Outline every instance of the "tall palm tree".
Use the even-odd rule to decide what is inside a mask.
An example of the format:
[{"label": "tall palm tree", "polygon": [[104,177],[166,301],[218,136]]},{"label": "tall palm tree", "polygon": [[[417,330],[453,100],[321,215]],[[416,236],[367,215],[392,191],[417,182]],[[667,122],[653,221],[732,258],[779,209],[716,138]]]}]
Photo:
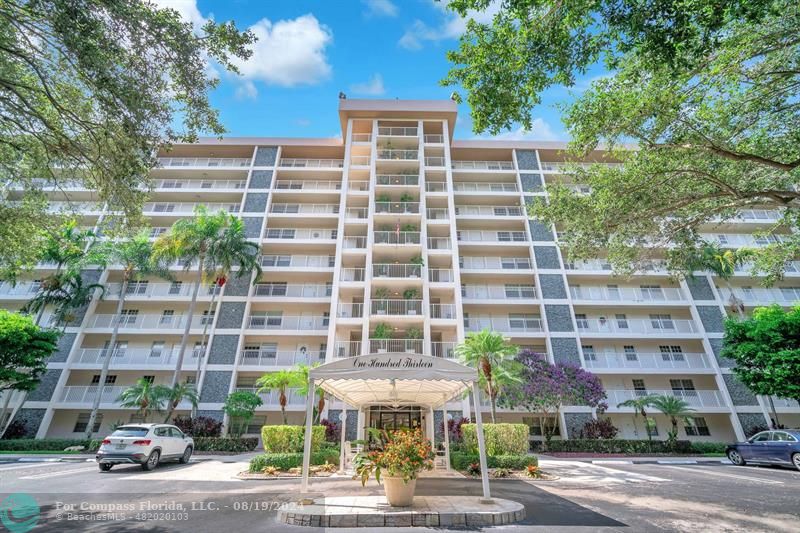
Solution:
[{"label": "tall palm tree", "polygon": [[472,332],[467,335],[466,339],[455,348],[455,353],[464,364],[477,368],[479,373],[481,383],[490,399],[492,424],[496,422],[496,400],[502,387],[510,383],[519,381],[519,363],[513,359],[517,351],[517,347],[511,344],[499,333],[491,331],[485,329],[479,332]]},{"label": "tall palm tree", "polygon": [[130,239],[104,243],[99,246],[97,255],[104,264],[122,265],[122,280],[119,297],[115,313],[111,338],[108,345],[103,354],[103,365],[101,369],[98,393],[94,400],[87,427],[87,438],[91,438],[94,424],[97,414],[110,363],[115,353],[119,329],[130,282],[138,281],[147,276],[154,275],[166,279],[171,279],[170,271],[165,264],[154,257],[152,244],[149,239],[149,233],[145,229]]},{"label": "tall palm tree", "polygon": [[256,383],[258,393],[263,393],[275,390],[279,392],[279,403],[281,410],[284,425],[288,424],[286,412],[286,406],[288,402],[287,395],[288,389],[302,387],[302,370],[292,369],[294,370],[281,370],[276,372],[266,373],[259,378]]},{"label": "tall palm tree", "polygon": [[80,271],[72,269],[49,276],[42,284],[42,288],[23,308],[24,313],[37,313],[36,324],[42,320],[44,309],[52,305],[54,309],[51,324],[58,324],[65,328],[75,319],[74,311],[88,304],[95,295],[96,291],[100,291],[100,298],[104,294],[105,288],[102,284],[96,283],[85,284]]},{"label": "tall palm tree", "polygon": [[[316,363],[310,366],[303,364],[299,364],[296,368],[299,375],[300,384],[297,388],[297,394],[301,396],[305,396],[308,394],[309,372],[311,368],[320,365]],[[317,407],[313,422],[317,423],[326,404],[326,398],[325,391],[320,387],[316,387],[317,403]]]},{"label": "tall palm tree", "polygon": [[662,413],[670,418],[672,428],[668,433],[668,441],[673,444],[677,441],[678,429],[678,418],[691,419],[694,409],[690,408],[688,403],[682,399],[675,396],[665,395],[663,396],[656,396],[652,398],[651,405]]},{"label": "tall palm tree", "polygon": [[154,245],[155,257],[169,261],[182,260],[186,271],[191,270],[193,264],[197,264],[196,274],[197,278],[193,290],[177,360],[170,387],[173,387],[178,382],[193,320],[200,286],[215,272],[213,260],[209,261],[209,257],[213,257],[216,244],[224,238],[224,233],[235,218],[223,211],[211,215],[204,206],[197,206],[193,218],[177,220],[171,228],[157,239]]},{"label": "tall palm tree", "polygon": [[617,408],[626,407],[633,408],[634,412],[633,416],[634,418],[634,429],[637,436],[638,436],[637,418],[640,414],[645,422],[645,428],[648,440],[652,441],[652,436],[649,430],[648,419],[646,408],[651,406],[654,396],[652,395],[645,395],[647,396],[635,397],[627,400],[618,404]]},{"label": "tall palm tree", "polygon": [[163,385],[154,385],[148,379],[141,378],[132,386],[124,390],[116,400],[124,408],[136,408],[139,414],[145,422],[151,413],[163,411],[164,405],[169,396],[169,388]]},{"label": "tall palm tree", "polygon": [[741,248],[737,250],[723,248],[717,244],[703,241],[702,245],[690,253],[686,261],[689,276],[695,271],[710,272],[724,283],[730,294],[729,302],[734,309],[740,319],[745,318],[742,302],[736,296],[729,280],[735,274],[737,267],[741,266],[753,257],[754,251],[747,248]]},{"label": "tall palm tree", "polygon": [[178,383],[165,391],[168,411],[164,421],[164,423],[168,423],[175,410],[182,401],[187,400],[192,404],[192,410],[196,408],[199,401],[199,396],[197,390],[193,384],[184,382],[182,383]]}]

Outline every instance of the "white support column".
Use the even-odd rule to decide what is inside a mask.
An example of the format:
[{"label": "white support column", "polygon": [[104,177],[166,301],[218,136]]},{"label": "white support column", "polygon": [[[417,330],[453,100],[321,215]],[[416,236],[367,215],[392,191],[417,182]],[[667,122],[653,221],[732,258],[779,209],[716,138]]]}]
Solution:
[{"label": "white support column", "polygon": [[364,407],[360,407],[358,411],[357,422],[357,440],[365,440],[365,433],[364,429],[366,424],[365,425],[366,414],[364,410]]},{"label": "white support column", "polygon": [[448,426],[449,422],[448,417],[447,405],[446,402],[443,406],[443,418],[444,440],[445,457],[446,465],[446,470],[450,470],[450,450],[449,431]]},{"label": "white support column", "polygon": [[315,386],[313,378],[309,378],[306,407],[306,411],[303,460],[302,470],[301,493],[307,493],[309,480],[310,461],[312,438],[312,432],[313,412],[315,393]]},{"label": "white support column", "polygon": [[472,388],[473,403],[475,408],[475,420],[478,443],[479,451],[479,457],[483,495],[482,503],[491,503],[490,491],[488,477],[488,467],[486,455],[486,450],[484,438],[484,433],[482,425],[482,418],[479,403],[479,391],[477,381],[472,381]]},{"label": "white support column", "polygon": [[347,405],[343,403],[342,410],[339,417],[341,423],[340,432],[340,459],[339,472],[344,474],[345,468],[345,459],[347,454],[345,452],[346,431],[347,411]]},{"label": "white support column", "polygon": [[435,454],[436,453],[435,434],[435,421],[434,410],[432,406],[429,409],[428,417],[430,421],[429,420],[428,428],[430,432],[430,439],[432,448]]}]

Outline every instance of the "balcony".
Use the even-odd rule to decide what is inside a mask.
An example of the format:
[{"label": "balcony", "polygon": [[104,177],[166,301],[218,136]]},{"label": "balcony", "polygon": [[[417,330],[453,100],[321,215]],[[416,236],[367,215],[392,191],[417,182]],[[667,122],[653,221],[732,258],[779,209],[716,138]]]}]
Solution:
[{"label": "balcony", "polygon": [[278,297],[301,298],[329,298],[332,293],[332,286],[324,284],[296,284],[274,283],[258,283],[255,285],[254,296],[263,297]]},{"label": "balcony", "polygon": [[452,250],[452,243],[450,237],[428,237],[428,250]]},{"label": "balcony", "polygon": [[343,240],[342,245],[343,249],[366,249],[367,237],[365,236],[352,236],[348,237],[346,236]]},{"label": "balcony", "polygon": [[239,213],[240,203],[182,203],[156,202],[154,203],[146,203],[143,207],[143,212],[159,214],[168,213],[174,213],[184,215],[188,215],[193,214],[196,208],[203,206],[210,212],[224,211],[230,213]]},{"label": "balcony", "polygon": [[[188,297],[192,295],[195,286],[195,282],[144,282],[129,282],[126,292],[126,298],[137,297]],[[106,296],[118,298],[121,292],[122,287],[122,283],[109,283],[106,287],[107,289]],[[206,288],[205,290],[201,287],[199,294],[202,296],[211,296],[213,292],[212,288]]]},{"label": "balcony", "polygon": [[306,168],[329,169],[339,169],[343,168],[343,159],[320,159],[298,158],[281,158],[279,165],[280,167],[291,168]]},{"label": "balcony", "polygon": [[287,203],[273,203],[270,208],[270,213],[277,214],[339,214],[339,204],[309,204]]},{"label": "balcony", "polygon": [[415,187],[419,185],[419,176],[416,174],[378,174],[376,177],[376,181],[377,185],[382,186],[398,187],[413,186]]},{"label": "balcony", "polygon": [[424,343],[422,339],[370,339],[370,353],[382,353],[393,352],[408,353],[423,354],[423,347]]},{"label": "balcony", "polygon": [[541,318],[537,317],[519,317],[519,318],[504,316],[470,316],[464,319],[464,325],[465,331],[479,331],[486,329],[503,332],[514,333],[538,333],[543,331]]},{"label": "balcony", "polygon": [[445,158],[441,156],[429,156],[424,158],[424,163],[426,167],[445,167]]},{"label": "balcony", "polygon": [[356,180],[354,181],[352,180],[348,182],[348,190],[354,192],[364,192],[369,191],[369,181],[360,181]]},{"label": "balcony", "polygon": [[457,318],[456,309],[455,304],[443,304],[435,303],[430,305],[430,318],[433,319],[452,320]]},{"label": "balcony", "polygon": [[182,189],[222,190],[235,190],[244,189],[246,185],[246,180],[200,180],[178,179],[165,179],[163,180],[156,180],[152,183],[155,189],[171,190]]},{"label": "balcony", "polygon": [[449,359],[455,359],[456,357],[454,350],[458,343],[454,342],[432,342],[431,345],[432,351],[431,355],[435,357],[441,357]]},{"label": "balcony", "polygon": [[315,353],[291,351],[279,351],[267,349],[243,349],[241,353],[239,361],[241,366],[265,367],[292,367],[299,364],[310,365],[314,363],[324,361],[325,357],[325,353]]},{"label": "balcony", "polygon": [[332,269],[335,263],[335,256],[317,255],[262,255],[260,259],[261,268],[273,268],[278,269],[295,268]]},{"label": "balcony", "polygon": [[[96,202],[83,202],[61,201],[48,202],[47,208],[47,212],[52,213],[67,212],[79,212],[83,214],[92,213],[98,213],[104,211],[104,205]],[[21,202],[10,202],[11,204],[16,206],[21,205]]]},{"label": "balcony", "polygon": [[361,208],[355,207],[351,207],[346,209],[345,215],[347,219],[364,220],[368,218],[369,210],[365,207]]},{"label": "balcony", "polygon": [[[251,392],[258,395],[262,401],[262,405],[258,409],[274,409],[279,408],[280,402],[280,394],[278,391],[260,392],[257,387],[236,386],[235,392]],[[289,389],[286,393],[287,407],[301,407],[305,405],[306,401],[306,396],[298,393],[296,389]]]},{"label": "balcony", "polygon": [[513,171],[514,169],[513,162],[509,161],[452,161],[452,169],[457,170],[482,170],[505,171]]},{"label": "balcony", "polygon": [[2,281],[4,282],[0,282],[0,297],[16,297],[31,298],[37,294],[41,287],[41,282],[20,282],[13,286],[8,282]]},{"label": "balcony", "polygon": [[594,370],[613,370],[617,371],[624,370],[713,370],[705,353],[643,353],[637,352],[633,353],[606,353],[584,354],[587,368]]},{"label": "balcony", "polygon": [[426,208],[426,216],[428,221],[435,220],[440,220],[445,221],[449,220],[449,210],[446,208]]},{"label": "balcony", "polygon": [[325,316],[293,316],[281,315],[283,316],[253,314],[247,318],[247,326],[249,329],[270,330],[292,330],[309,331],[313,330],[318,331],[327,329],[329,324],[329,317]]},{"label": "balcony", "polygon": [[[733,293],[737,298],[746,304],[751,305],[769,305],[774,303],[778,303],[785,306],[792,305],[796,305],[800,300],[800,287],[786,287],[774,288],[734,288]],[[723,300],[729,301],[731,297],[731,291],[727,288],[719,288],[720,294]]]},{"label": "balcony", "polygon": [[466,300],[530,300],[537,298],[535,286],[531,285],[462,285],[462,297]]},{"label": "balcony", "polygon": [[418,137],[418,128],[414,127],[378,127],[378,135],[381,136],[409,137]]},{"label": "balcony", "polygon": [[334,345],[334,355],[336,358],[355,357],[361,355],[361,341],[337,341]]},{"label": "balcony", "polygon": [[[179,353],[179,349],[169,350],[165,349],[161,350],[149,348],[118,348],[114,351],[110,363],[111,367],[127,366],[148,368],[160,365],[174,365],[177,360]],[[103,348],[84,348],[80,350],[76,364],[102,365],[105,360],[107,349]],[[195,368],[197,364],[197,359],[202,353],[202,349],[188,349],[184,353],[183,367]]]},{"label": "balcony", "polygon": [[455,192],[481,192],[504,193],[515,193],[519,191],[516,183],[488,182],[455,182],[453,185]]},{"label": "balcony", "polygon": [[295,180],[279,180],[275,182],[275,190],[280,191],[340,191],[342,185],[339,181]]},{"label": "balcony", "polygon": [[622,165],[618,163],[587,163],[565,162],[541,162],[541,170],[546,171],[559,172],[563,172],[571,168],[579,168],[588,169],[594,166],[602,165],[602,166],[611,168],[614,167],[621,167]]},{"label": "balcony", "polygon": [[375,214],[419,214],[419,202],[387,202],[379,201],[375,203]]},{"label": "balcony", "polygon": [[523,243],[527,243],[527,236],[525,231],[496,231],[474,230],[458,230],[457,234],[459,242],[488,242],[511,243],[509,242]]},{"label": "balcony", "polygon": [[340,271],[340,281],[349,282],[363,282],[365,279],[365,268],[361,267],[349,267],[347,268],[342,268]]},{"label": "balcony", "polygon": [[428,268],[429,279],[430,283],[450,283],[454,282],[454,275],[452,269],[434,268]]},{"label": "balcony", "polygon": [[444,192],[448,191],[447,183],[443,181],[442,182],[436,181],[426,181],[425,186],[426,192]]},{"label": "balcony", "polygon": [[352,155],[350,159],[350,164],[354,166],[370,166],[370,156],[366,155]]},{"label": "balcony", "polygon": [[339,303],[337,310],[337,316],[340,318],[363,318],[363,303]]},{"label": "balcony", "polygon": [[737,215],[734,219],[746,222],[772,222],[770,223],[778,222],[781,218],[781,212],[777,210],[753,209],[744,209],[739,211]]},{"label": "balcony", "polygon": [[[569,263],[565,263],[565,268],[569,270],[601,272],[609,272],[613,270],[612,266],[607,262],[600,259],[594,260],[578,261]],[[652,260],[641,266],[638,272],[657,273],[667,273],[666,262],[662,261]]]},{"label": "balcony", "polygon": [[474,257],[470,256],[460,258],[460,265],[462,269],[471,270],[528,270],[532,269],[532,264],[529,258],[517,257],[504,258],[492,257]]},{"label": "balcony", "polygon": [[285,228],[267,228],[265,236],[266,239],[297,240],[335,240],[337,229],[307,229]]},{"label": "balcony", "polygon": [[424,144],[443,144],[444,140],[444,136],[439,134],[424,134]]},{"label": "balcony", "polygon": [[[99,386],[94,385],[92,386],[65,386],[60,397],[60,402],[72,404],[92,404],[98,393]],[[104,386],[101,398],[101,403],[110,404],[117,403],[117,399],[127,387],[123,386]]]},{"label": "balcony", "polygon": [[[113,314],[98,314],[90,317],[88,328],[112,328],[119,323],[119,330],[144,330],[148,329],[163,330],[167,330],[184,329],[188,315],[156,314],[117,315]],[[191,324],[191,328],[201,328],[207,324],[210,326],[214,316],[208,317],[201,315],[195,315],[192,319]]]},{"label": "balcony", "polygon": [[372,276],[375,278],[399,278],[403,279],[414,278],[419,278],[421,274],[422,265],[414,264],[384,264],[376,263],[372,265]]},{"label": "balcony", "polygon": [[422,313],[422,299],[373,299],[371,302],[371,315],[402,316],[420,316]]},{"label": "balcony", "polygon": [[778,243],[787,242],[788,236],[779,235],[773,234],[759,237],[755,237],[751,235],[739,234],[701,234],[700,237],[707,241],[714,242],[723,247],[734,248],[745,246],[754,247],[759,247]]},{"label": "balcony", "polygon": [[680,288],[661,287],[643,288],[621,287],[602,287],[580,286],[570,286],[570,293],[572,298],[576,300],[597,301],[634,302],[639,303],[662,302],[681,302],[686,301],[686,297],[682,292]]},{"label": "balcony", "polygon": [[168,157],[159,157],[158,162],[159,166],[164,168],[187,167],[193,167],[214,168],[219,167],[223,168],[244,167],[249,167],[251,162],[250,158],[190,158]]},{"label": "balcony", "polygon": [[371,133],[352,133],[352,142],[357,143],[370,143],[372,139]]},{"label": "balcony", "polygon": [[678,391],[668,390],[644,390],[644,391],[628,389],[620,390],[607,390],[608,402],[610,411],[617,411],[630,412],[631,408],[616,408],[617,405],[628,400],[642,397],[647,395],[672,396],[682,399],[692,408],[726,408],[722,394],[717,390],[682,390]]},{"label": "balcony", "polygon": [[419,160],[419,150],[387,149],[379,149],[377,152],[377,159],[380,160]]},{"label": "balcony", "polygon": [[642,319],[638,318],[628,319],[593,319],[576,318],[578,331],[584,334],[588,333],[615,334],[649,334],[662,335],[695,334],[700,331],[692,320],[684,319]]},{"label": "balcony", "polygon": [[504,217],[517,217],[524,216],[525,212],[521,206],[487,206],[464,205],[460,206],[456,206],[456,216],[475,216]]},{"label": "balcony", "polygon": [[374,243],[377,244],[405,245],[420,245],[420,232],[416,231],[374,231]]}]

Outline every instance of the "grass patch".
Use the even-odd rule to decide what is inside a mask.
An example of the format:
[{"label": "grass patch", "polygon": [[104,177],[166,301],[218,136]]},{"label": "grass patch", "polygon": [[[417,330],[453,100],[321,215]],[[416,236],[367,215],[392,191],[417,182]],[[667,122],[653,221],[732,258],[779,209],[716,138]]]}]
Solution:
[{"label": "grass patch", "polygon": [[74,451],[52,450],[40,450],[22,451],[18,451],[0,450],[0,455],[38,455],[57,454],[61,455],[80,454],[92,454],[95,452],[87,451]]}]

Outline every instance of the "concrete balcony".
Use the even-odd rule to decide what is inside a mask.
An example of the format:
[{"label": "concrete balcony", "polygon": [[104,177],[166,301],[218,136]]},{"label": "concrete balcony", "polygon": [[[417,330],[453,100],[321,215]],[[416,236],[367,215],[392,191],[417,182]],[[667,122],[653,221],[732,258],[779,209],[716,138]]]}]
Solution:
[{"label": "concrete balcony", "polygon": [[353,166],[361,166],[366,167],[370,165],[370,155],[352,155],[350,159],[350,164]]},{"label": "concrete balcony", "polygon": [[515,258],[483,257],[468,256],[460,258],[460,265],[462,269],[467,270],[532,270],[532,265],[530,259],[521,257]]},{"label": "concrete balcony", "polygon": [[424,144],[443,144],[444,140],[444,136],[439,134],[424,134]]},{"label": "concrete balcony", "polygon": [[439,250],[452,250],[452,240],[448,237],[428,237],[428,251]]},{"label": "concrete balcony", "polygon": [[687,299],[680,288],[672,288],[668,287],[660,288],[608,287],[600,287],[582,286],[570,286],[570,292],[572,299],[577,300],[609,302],[652,303],[679,302],[685,302]]},{"label": "concrete balcony", "polygon": [[299,180],[276,180],[274,187],[277,192],[306,192],[311,191],[315,192],[324,191],[329,191],[333,192],[341,190],[342,184],[340,181]]},{"label": "concrete balcony", "polygon": [[[761,305],[765,306],[777,303],[785,306],[796,305],[800,300],[800,287],[783,287],[781,288],[773,287],[771,288],[734,288],[733,295],[747,305]],[[730,300],[731,296],[731,290],[727,288],[718,288],[721,298],[726,302]]]},{"label": "concrete balcony", "polygon": [[[258,410],[270,409],[273,410],[280,407],[280,393],[274,390],[267,392],[259,392],[258,387],[241,387],[237,386],[235,389],[236,392],[251,392],[258,395],[262,401],[262,405],[256,409]],[[286,394],[287,402],[287,407],[296,408],[301,408],[305,406],[306,400],[306,396],[298,393],[296,389],[289,389]]]},{"label": "concrete balcony", "polygon": [[288,228],[267,228],[264,237],[266,239],[292,240],[299,241],[305,240],[314,241],[331,241],[336,239],[337,229],[318,228],[320,229]]},{"label": "concrete balcony", "polygon": [[363,311],[364,303],[339,303],[337,310],[337,317],[342,318],[363,318]]},{"label": "concrete balcony", "polygon": [[362,267],[360,268],[342,268],[340,271],[340,281],[349,282],[363,282],[365,279],[365,271],[366,269]]},{"label": "concrete balcony", "polygon": [[424,158],[424,163],[426,167],[445,167],[445,158],[441,156],[428,156]]},{"label": "concrete balcony", "polygon": [[366,192],[370,190],[369,181],[361,180],[350,180],[348,183],[348,190],[351,192]]},{"label": "concrete balcony", "polygon": [[335,263],[335,256],[317,255],[261,255],[260,262],[262,268],[277,269],[323,269],[327,270],[333,268]]},{"label": "concrete balcony", "polygon": [[432,283],[450,283],[454,282],[454,275],[452,269],[430,268],[429,267],[428,272],[429,281]]},{"label": "concrete balcony", "polygon": [[[58,401],[64,404],[75,405],[79,405],[83,407],[91,407],[95,399],[99,393],[99,386],[95,385],[87,386],[68,386],[64,387]],[[122,392],[130,386],[116,385],[108,385],[103,388],[101,395],[100,404],[108,407],[113,406],[120,409],[118,399]],[[192,409],[189,401],[183,401],[178,405],[177,409],[182,410]]]},{"label": "concrete balcony", "polygon": [[505,171],[514,171],[514,166],[512,161],[452,161],[452,169],[457,170],[482,170]]},{"label": "concrete balcony", "polygon": [[458,343],[454,342],[432,342],[431,345],[432,351],[431,355],[435,357],[441,357],[449,359],[457,359],[454,351]]},{"label": "concrete balcony", "polygon": [[536,288],[532,285],[463,285],[462,290],[462,298],[465,300],[476,300],[481,302],[495,300],[501,300],[505,303],[510,300],[522,303],[530,303],[521,301],[526,300],[532,300],[537,298]]},{"label": "concrete balcony", "polygon": [[164,168],[183,167],[211,168],[222,167],[226,168],[243,167],[249,167],[251,162],[250,158],[191,158],[169,157],[159,157],[158,162],[159,166]]},{"label": "concrete balcony", "polygon": [[436,320],[453,320],[457,318],[456,308],[454,304],[430,304],[430,318]]},{"label": "concrete balcony", "polygon": [[302,332],[327,330],[330,318],[326,316],[297,316],[285,315],[281,316],[261,315],[254,314],[247,318],[246,327],[250,329],[263,330],[290,331],[304,331]]},{"label": "concrete balcony", "polygon": [[482,217],[519,217],[527,215],[521,206],[488,206],[466,205],[456,206],[455,210],[456,216],[465,217],[473,217],[477,216]]},{"label": "concrete balcony", "polygon": [[[126,300],[130,299],[133,300],[141,298],[158,297],[163,297],[178,298],[191,297],[195,286],[195,282],[130,282],[126,291]],[[110,283],[106,285],[105,299],[118,299],[120,295],[122,287],[122,283]],[[214,287],[205,286],[200,288],[198,295],[201,298],[210,298],[215,291]],[[219,288],[215,290],[219,294]]]},{"label": "concrete balcony", "polygon": [[372,133],[352,133],[352,142],[357,143],[370,143],[372,139]]},{"label": "concrete balcony", "polygon": [[436,181],[426,181],[425,188],[426,192],[448,192],[447,182],[441,181],[442,182]]},{"label": "concrete balcony", "polygon": [[321,159],[299,158],[282,158],[279,163],[279,167],[296,169],[298,168],[321,169],[343,169],[343,159]]},{"label": "concrete balcony", "polygon": [[239,365],[246,367],[264,367],[268,368],[277,367],[292,367],[299,364],[310,365],[315,363],[324,361],[325,357],[325,353],[303,353],[295,351],[279,351],[263,349],[255,350],[249,349],[245,349],[240,352]]},{"label": "concrete balcony", "polygon": [[372,265],[372,278],[387,278],[410,279],[419,279],[421,275],[422,266],[417,264],[388,264],[376,263]]},{"label": "concrete balcony", "polygon": [[316,298],[329,299],[332,294],[332,286],[324,284],[294,284],[272,283],[256,283],[253,295],[257,297],[262,297],[273,298],[277,297],[282,298]]},{"label": "concrete balcony", "polygon": [[276,215],[278,214],[293,215],[318,214],[339,214],[339,204],[315,204],[293,203],[272,203],[269,212]]},{"label": "concrete balcony", "polygon": [[[129,367],[138,368],[150,368],[154,366],[174,366],[179,354],[179,350],[161,350],[149,348],[117,348],[113,353],[110,363],[111,368]],[[104,363],[107,352],[106,348],[82,348],[74,364],[81,365],[100,366]],[[183,368],[196,368],[198,357],[202,355],[203,349],[189,349],[184,352]]]},{"label": "concrete balcony", "polygon": [[224,211],[230,213],[238,213],[240,208],[240,203],[183,203],[161,202],[145,203],[142,210],[146,214],[173,214],[188,215],[193,214],[196,208],[203,206],[210,212]]},{"label": "concrete balcony", "polygon": [[611,168],[622,166],[618,163],[587,163],[565,162],[541,162],[541,170],[548,172],[564,172],[572,168],[582,168],[586,169],[600,165]]},{"label": "concrete balcony", "polygon": [[723,397],[720,391],[716,390],[672,391],[674,390],[651,390],[641,391],[629,389],[624,389],[620,390],[606,390],[608,398],[609,412],[632,412],[631,408],[616,408],[617,405],[630,399],[638,398],[649,395],[662,396],[673,396],[684,400],[691,408],[698,409],[704,408],[717,410],[722,409],[727,410]]},{"label": "concrete balcony", "polygon": [[418,137],[418,128],[414,127],[378,127],[378,136],[405,137]]},{"label": "concrete balcony", "polygon": [[342,249],[366,249],[367,240],[367,236],[345,236],[342,242]]},{"label": "concrete balcony", "polygon": [[376,177],[376,183],[379,186],[394,187],[418,187],[419,183],[419,176],[416,174],[378,174]]},{"label": "concrete balcony", "polygon": [[10,282],[4,281],[0,283],[0,298],[14,298],[29,299],[34,297],[39,291],[41,287],[41,282],[19,282],[13,287]]},{"label": "concrete balcony", "polygon": [[515,318],[507,316],[470,316],[464,319],[464,327],[465,331],[480,331],[486,329],[512,334],[527,333],[538,333],[543,332],[543,327],[541,318],[537,317],[525,317]]},{"label": "concrete balcony", "polygon": [[457,230],[458,242],[494,242],[506,244],[507,243],[528,243],[525,231],[497,231],[475,230]]},{"label": "concrete balcony", "polygon": [[606,353],[584,354],[586,367],[593,370],[631,371],[642,370],[708,370],[712,372],[713,368],[705,353],[670,353],[666,354],[658,353]]},{"label": "concrete balcony", "polygon": [[393,352],[408,353],[423,354],[424,341],[421,339],[370,339],[370,353],[382,353]]},{"label": "concrete balcony", "polygon": [[774,234],[761,237],[755,237],[751,235],[739,234],[701,234],[700,237],[707,241],[714,242],[723,247],[736,248],[745,246],[750,247],[760,247],[772,244],[786,242],[789,236],[776,235]]},{"label": "concrete balcony", "polygon": [[366,207],[351,207],[346,209],[345,216],[347,219],[364,220],[368,219],[369,215],[369,209]]},{"label": "concrete balcony", "polygon": [[[595,260],[591,260],[571,262],[564,263],[565,269],[570,271],[593,272],[610,272],[613,270],[611,264],[599,258]],[[653,260],[642,266],[638,272],[645,273],[667,273],[666,262]]]},{"label": "concrete balcony", "polygon": [[337,341],[334,345],[334,356],[337,358],[354,357],[362,355],[361,348],[361,341]]},{"label": "concrete balcony", "polygon": [[[87,328],[92,329],[106,329],[111,330],[118,322],[120,331],[131,330],[181,330],[185,327],[188,316],[179,314],[173,315],[142,314],[132,315],[98,314],[90,317]],[[191,321],[191,328],[202,328],[206,323],[210,326],[214,316],[208,317],[201,315],[195,315]]]},{"label": "concrete balcony", "polygon": [[418,316],[422,315],[423,301],[420,299],[373,299],[371,302],[371,315],[404,316]]},{"label": "concrete balcony", "polygon": [[518,193],[519,191],[516,183],[490,182],[455,182],[453,185],[455,192],[476,193]]},{"label": "concrete balcony", "polygon": [[379,201],[375,203],[375,214],[419,214],[420,210],[419,206],[419,202],[405,202],[401,201],[395,202],[387,202]]},{"label": "concrete balcony", "polygon": [[419,150],[386,149],[379,149],[377,152],[377,159],[381,161],[390,160],[419,160]]},{"label": "concrete balcony", "polygon": [[153,187],[157,190],[163,190],[167,191],[188,189],[193,190],[240,190],[246,188],[246,180],[208,180],[186,179],[162,179],[153,181]]},{"label": "concrete balcony", "polygon": [[583,335],[588,333],[611,334],[651,334],[663,336],[672,336],[684,334],[699,334],[699,329],[692,320],[684,319],[664,319],[660,320],[654,319],[634,318],[618,319],[614,318],[602,319],[589,318],[585,319],[580,318],[576,320],[579,332]]},{"label": "concrete balcony", "polygon": [[374,231],[374,244],[407,245],[420,245],[420,232],[416,231]]},{"label": "concrete balcony", "polygon": [[428,221],[434,221],[432,220],[443,221],[449,221],[449,210],[446,208],[426,208],[426,216]]}]

